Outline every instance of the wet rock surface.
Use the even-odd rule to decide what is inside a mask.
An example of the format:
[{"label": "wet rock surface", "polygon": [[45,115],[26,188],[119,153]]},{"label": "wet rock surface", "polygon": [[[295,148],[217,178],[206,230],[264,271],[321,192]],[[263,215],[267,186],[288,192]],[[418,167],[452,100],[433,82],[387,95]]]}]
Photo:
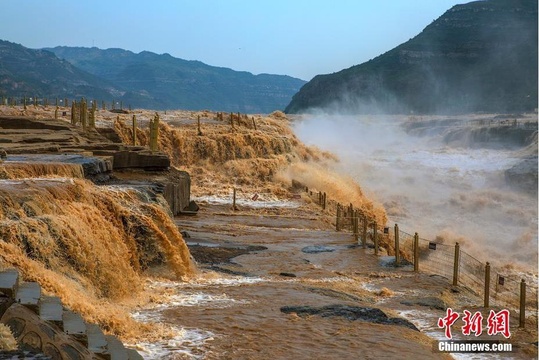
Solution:
[{"label": "wet rock surface", "polygon": [[307,246],[301,249],[302,252],[307,253],[311,253],[332,252],[336,250],[336,248],[331,246],[317,245],[313,245],[311,246]]},{"label": "wet rock surface", "polygon": [[349,301],[358,301],[362,300],[359,297],[346,293],[330,289],[324,288],[309,287],[308,290],[316,294],[322,295],[342,300]]},{"label": "wet rock surface", "polygon": [[312,315],[315,315],[323,317],[341,317],[353,321],[358,320],[380,324],[397,325],[406,327],[416,331],[420,331],[410,322],[401,318],[389,318],[382,310],[375,308],[363,307],[337,304],[320,307],[304,306],[287,306],[281,307],[281,312],[288,314],[294,313],[301,317]]},{"label": "wet rock surface", "polygon": [[188,244],[189,250],[194,259],[199,263],[206,264],[214,264],[229,263],[232,258],[252,252],[266,250],[268,247],[260,246],[254,246],[250,245],[244,246],[208,246],[196,244]]}]

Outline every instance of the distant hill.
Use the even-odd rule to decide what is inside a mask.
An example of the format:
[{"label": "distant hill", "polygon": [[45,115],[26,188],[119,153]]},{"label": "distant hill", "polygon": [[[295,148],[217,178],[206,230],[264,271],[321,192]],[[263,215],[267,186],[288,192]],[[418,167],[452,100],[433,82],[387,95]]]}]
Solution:
[{"label": "distant hill", "polygon": [[420,34],[395,48],[365,63],[332,74],[316,76],[301,88],[286,108],[287,113],[305,112],[310,109],[323,108],[327,111],[358,113],[380,112],[389,113],[458,113],[480,111],[494,112],[529,111],[537,108],[538,92],[538,43],[537,0],[485,0],[455,6],[425,28]]},{"label": "distant hill", "polygon": [[103,50],[96,48],[68,47],[47,48],[59,58],[66,60],[76,67],[112,83],[124,92],[121,98],[125,104],[132,104],[133,106],[157,109],[179,109],[198,110],[203,109],[250,113],[269,113],[275,110],[282,110],[290,101],[293,96],[306,81],[287,76],[266,74],[254,75],[248,72],[235,71],[231,69],[211,66],[198,61],[189,61],[173,57],[168,54],[160,55],[145,51],[137,54],[121,49],[111,49]]},{"label": "distant hill", "polygon": [[60,60],[52,52],[41,50],[32,50],[18,44],[0,40],[0,95],[13,96],[46,96],[51,98],[58,97],[78,98],[83,96],[91,98],[108,99],[114,94],[119,95],[120,93],[112,84],[77,68],[68,62]]}]

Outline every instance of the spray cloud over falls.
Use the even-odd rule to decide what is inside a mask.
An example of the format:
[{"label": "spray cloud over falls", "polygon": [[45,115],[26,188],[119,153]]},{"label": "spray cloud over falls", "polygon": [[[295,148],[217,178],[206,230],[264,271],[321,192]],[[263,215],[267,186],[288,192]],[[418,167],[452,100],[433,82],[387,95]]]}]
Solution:
[{"label": "spray cloud over falls", "polygon": [[531,265],[537,263],[537,196],[512,189],[505,184],[504,171],[519,162],[519,148],[453,147],[443,141],[444,135],[455,128],[450,126],[443,131],[426,131],[422,137],[411,135],[405,131],[407,120],[404,116],[373,115],[356,116],[308,115],[294,125],[299,138],[308,144],[316,144],[322,149],[334,152],[340,159],[334,170],[349,175],[361,185],[368,196],[383,203],[391,222],[397,222],[402,230],[411,233],[416,231],[424,238],[451,243],[458,241],[470,252],[484,260],[505,263],[515,261],[522,264]]}]

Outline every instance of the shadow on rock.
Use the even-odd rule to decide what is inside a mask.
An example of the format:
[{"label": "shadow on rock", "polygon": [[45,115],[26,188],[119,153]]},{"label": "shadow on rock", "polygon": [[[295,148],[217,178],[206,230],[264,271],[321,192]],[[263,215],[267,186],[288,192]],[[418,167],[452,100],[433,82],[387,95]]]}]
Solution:
[{"label": "shadow on rock", "polygon": [[410,322],[401,318],[389,318],[382,310],[375,308],[362,307],[336,304],[321,307],[303,306],[287,306],[281,307],[281,312],[289,314],[294,313],[301,317],[312,315],[317,315],[323,317],[342,317],[349,320],[360,320],[380,324],[397,325],[406,327],[416,331],[420,331]]}]

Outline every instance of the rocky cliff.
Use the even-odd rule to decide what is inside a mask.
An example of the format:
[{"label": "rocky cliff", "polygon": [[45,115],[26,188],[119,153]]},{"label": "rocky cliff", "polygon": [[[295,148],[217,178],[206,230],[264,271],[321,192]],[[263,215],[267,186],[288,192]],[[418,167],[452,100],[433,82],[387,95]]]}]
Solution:
[{"label": "rocky cliff", "polygon": [[380,56],[367,62],[332,74],[316,76],[295,95],[285,111],[289,113],[305,112],[309,109],[320,108],[335,112],[362,113],[378,112],[393,113],[413,112],[420,113],[459,113],[477,111],[503,112],[510,111],[528,111],[537,108],[537,0],[485,0],[455,6],[434,21],[415,37]]}]

